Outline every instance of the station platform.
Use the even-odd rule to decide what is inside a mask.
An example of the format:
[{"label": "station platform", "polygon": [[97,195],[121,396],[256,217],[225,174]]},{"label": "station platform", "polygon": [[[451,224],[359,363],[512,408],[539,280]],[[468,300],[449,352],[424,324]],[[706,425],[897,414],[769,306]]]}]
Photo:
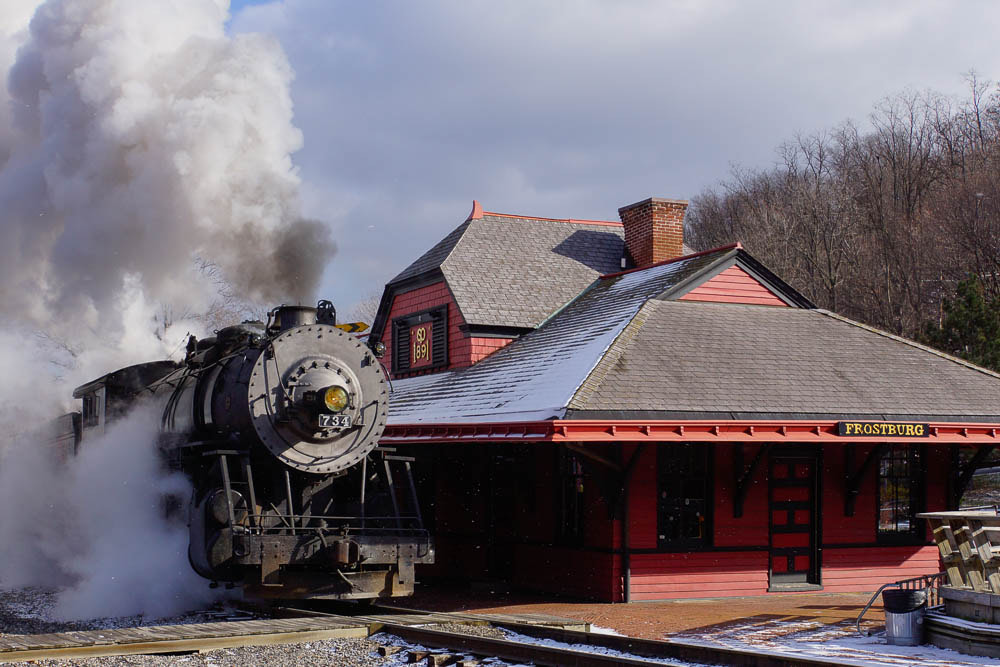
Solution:
[{"label": "station platform", "polygon": [[[852,624],[872,594],[818,593],[801,593],[747,597],[705,598],[621,604],[590,602],[498,590],[424,586],[413,597],[385,604],[432,611],[492,614],[544,614],[576,619],[632,637],[654,639],[720,636],[726,633],[727,628],[744,627],[757,621],[761,625],[804,625],[846,628]],[[877,602],[865,615],[862,627],[871,630],[884,626],[884,612]]]}]

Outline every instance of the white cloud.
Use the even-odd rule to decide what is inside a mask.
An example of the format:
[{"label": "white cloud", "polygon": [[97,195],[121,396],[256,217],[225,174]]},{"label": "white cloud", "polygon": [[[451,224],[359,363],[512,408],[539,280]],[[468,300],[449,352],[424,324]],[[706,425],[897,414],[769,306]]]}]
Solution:
[{"label": "white cloud", "polygon": [[564,217],[615,218],[617,207],[649,195],[690,197],[726,176],[731,163],[764,167],[774,161],[776,145],[797,133],[825,129],[849,117],[863,120],[880,97],[908,88],[963,92],[962,74],[974,67],[986,78],[1000,78],[1000,52],[995,49],[994,29],[1000,18],[1000,6],[989,2],[947,3],[919,1],[798,3],[633,0],[628,2],[485,2],[363,3],[287,0],[243,9],[233,18],[232,31],[268,31],[279,37],[298,76],[293,88],[297,124],[303,129],[306,147],[295,156],[304,180],[307,213],[335,220],[342,251],[326,274],[326,292],[345,307],[357,291],[385,281],[462,220],[474,196],[488,209]]}]

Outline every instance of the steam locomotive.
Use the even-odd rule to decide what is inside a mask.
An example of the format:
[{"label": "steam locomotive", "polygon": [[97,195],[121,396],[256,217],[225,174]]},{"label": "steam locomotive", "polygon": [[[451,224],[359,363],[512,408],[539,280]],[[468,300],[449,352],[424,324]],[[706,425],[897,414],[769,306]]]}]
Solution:
[{"label": "steam locomotive", "polygon": [[77,388],[72,396],[82,400],[82,411],[73,420],[77,447],[140,404],[150,406],[160,418],[158,448],[166,465],[187,475],[195,489],[188,505],[189,560],[196,573],[216,584],[242,585],[248,597],[360,599],[412,595],[415,563],[433,563],[434,547],[421,519],[410,459],[376,445],[387,421],[388,385],[376,352],[337,326],[333,305],[322,300],[317,307],[283,306],[270,312],[267,323],[247,322],[222,329],[213,338],[189,339],[185,362],[157,361],[120,369]]}]

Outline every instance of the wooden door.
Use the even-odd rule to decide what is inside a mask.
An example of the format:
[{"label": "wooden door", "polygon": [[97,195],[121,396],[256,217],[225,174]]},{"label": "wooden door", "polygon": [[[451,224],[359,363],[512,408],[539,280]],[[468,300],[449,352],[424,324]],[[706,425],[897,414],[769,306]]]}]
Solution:
[{"label": "wooden door", "polygon": [[769,468],[770,590],[808,588],[819,584],[817,501],[818,497],[817,478],[818,459],[813,449],[801,449],[778,451],[771,454]]}]

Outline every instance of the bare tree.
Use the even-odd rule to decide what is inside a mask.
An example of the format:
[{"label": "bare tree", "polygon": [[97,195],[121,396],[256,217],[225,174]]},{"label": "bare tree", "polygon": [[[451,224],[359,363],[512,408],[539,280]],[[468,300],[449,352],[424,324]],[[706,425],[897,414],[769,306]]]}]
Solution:
[{"label": "bare tree", "polygon": [[382,292],[371,292],[354,304],[347,312],[344,321],[360,321],[372,326],[377,314],[381,299]]},{"label": "bare tree", "polygon": [[957,101],[934,93],[905,93],[887,98],[875,108],[865,129],[849,121],[831,131],[798,137],[779,148],[780,162],[770,170],[734,170],[721,187],[707,190],[693,199],[688,221],[690,243],[702,249],[741,239],[750,251],[819,304],[911,337],[922,330],[925,322],[940,319],[942,300],[953,294],[958,281],[970,273],[977,274],[989,295],[1000,296],[1000,93],[994,85],[969,75],[969,98]]}]

